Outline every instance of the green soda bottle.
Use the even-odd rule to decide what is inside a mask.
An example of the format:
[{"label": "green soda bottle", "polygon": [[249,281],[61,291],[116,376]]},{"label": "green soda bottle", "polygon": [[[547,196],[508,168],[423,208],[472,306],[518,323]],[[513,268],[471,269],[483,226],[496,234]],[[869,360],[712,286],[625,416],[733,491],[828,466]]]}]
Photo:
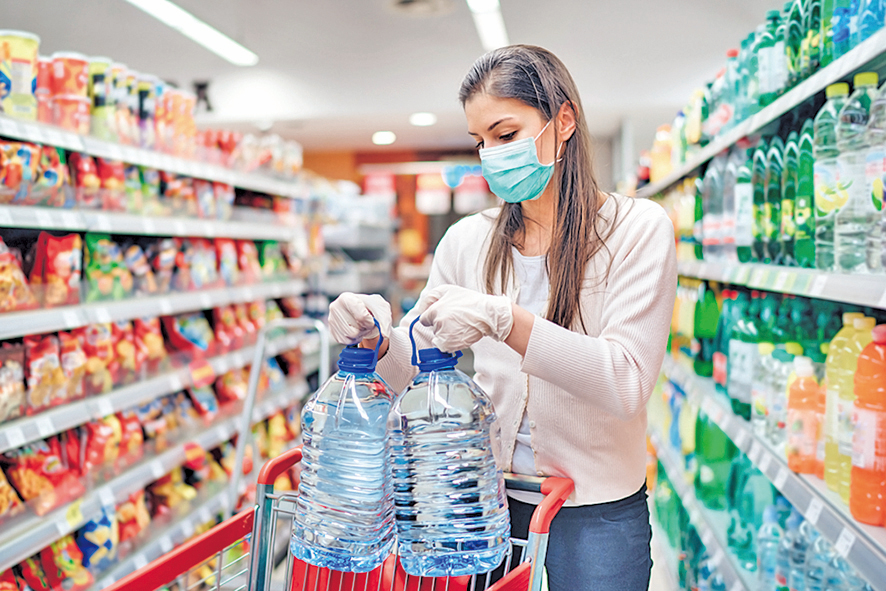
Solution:
[{"label": "green soda bottle", "polygon": [[724,494],[732,460],[736,453],[735,445],[723,431],[703,412],[699,412],[695,431],[696,437],[695,443],[697,467],[694,480],[697,498],[708,508],[718,510],[725,509]]},{"label": "green soda bottle", "polygon": [[703,181],[701,177],[695,178],[695,196],[694,219],[693,233],[694,239],[694,255],[697,260],[703,260],[703,243],[702,245],[703,235],[702,228],[704,211],[703,206]]},{"label": "green soda bottle", "polygon": [[767,20],[758,38],[757,48],[758,78],[758,85],[759,93],[758,104],[761,109],[770,104],[777,98],[780,89],[781,65],[784,59],[784,48],[779,54],[778,39],[778,31],[781,20],[779,10],[769,10],[766,15]]},{"label": "green soda bottle", "polygon": [[754,218],[753,231],[753,262],[763,262],[766,258],[766,246],[764,240],[765,233],[764,226],[766,195],[767,154],[768,146],[766,141],[761,139],[753,154],[752,182],[753,190],[753,214]]},{"label": "green soda bottle", "polygon": [[735,324],[730,337],[728,353],[729,364],[727,380],[727,392],[731,400],[731,405],[734,413],[749,420],[751,404],[751,392],[753,373],[758,361],[758,326],[761,307],[761,297],[758,291],[751,291],[751,300],[744,313]]},{"label": "green soda bottle", "polygon": [[821,49],[821,34],[822,30],[821,23],[822,0],[805,0],[805,9],[803,14],[804,20],[803,26],[805,34],[803,44],[801,51],[801,58],[802,78],[804,79],[816,71],[820,67]]},{"label": "green soda bottle", "polygon": [[736,256],[740,262],[747,263],[753,261],[754,223],[754,192],[751,170],[753,166],[752,157],[754,151],[749,148],[738,147],[733,156],[738,161],[735,179],[734,196],[735,224],[735,238]]},{"label": "green soda bottle", "polygon": [[798,266],[805,268],[815,268],[815,249],[814,184],[814,142],[813,119],[806,119],[801,129],[799,137],[799,155],[797,169],[797,187],[794,214],[794,257]]},{"label": "green soda bottle", "polygon": [[785,45],[787,72],[787,88],[792,87],[804,78],[802,66],[805,36],[803,12],[803,5],[808,0],[794,0],[786,4],[786,28]]},{"label": "green soda bottle", "polygon": [[714,344],[720,313],[715,294],[708,284],[702,280],[699,286],[699,294],[694,311],[694,337],[699,345],[699,349],[693,360],[693,366],[696,374],[705,377],[711,377],[713,373],[713,364]]},{"label": "green soda bottle", "polygon": [[783,265],[795,265],[795,214],[799,166],[799,136],[796,131],[791,131],[785,144],[784,165],[782,176],[782,189],[780,235],[779,239],[781,244],[780,258],[775,263]]},{"label": "green soda bottle", "polygon": [[782,189],[781,184],[784,165],[784,144],[780,137],[774,137],[771,142],[767,155],[766,182],[766,195],[763,218],[764,241],[766,252],[763,262],[770,263],[780,260],[781,254],[780,236]]},{"label": "green soda bottle", "polygon": [[828,65],[833,61],[834,57],[833,26],[833,19],[836,0],[821,0],[820,21],[820,66],[824,67]]}]

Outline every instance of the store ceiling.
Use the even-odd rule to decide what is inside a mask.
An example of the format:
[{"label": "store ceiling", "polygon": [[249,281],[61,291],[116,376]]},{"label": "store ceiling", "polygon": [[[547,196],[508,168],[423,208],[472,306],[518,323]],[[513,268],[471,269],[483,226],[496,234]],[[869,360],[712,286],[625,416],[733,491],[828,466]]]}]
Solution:
[{"label": "store ceiling", "polygon": [[[0,27],[29,30],[41,36],[41,54],[64,49],[111,57],[141,71],[153,73],[189,88],[194,80],[211,80],[210,95],[215,111],[203,120],[209,124],[256,130],[256,122],[273,121],[273,131],[298,140],[311,150],[372,149],[371,133],[380,129],[393,130],[399,138],[392,148],[441,148],[472,147],[456,96],[461,78],[483,50],[464,0],[452,0],[449,10],[438,16],[422,17],[405,15],[390,9],[391,0],[177,0],[179,5],[258,53],[261,62],[249,69],[233,66],[122,0],[29,0],[0,2]],[[568,65],[580,88],[591,131],[600,138],[614,135],[625,118],[633,120],[639,149],[649,145],[655,124],[670,120],[695,87],[714,75],[725,61],[725,52],[764,19],[765,11],[782,3],[777,0],[499,0],[511,43],[534,43],[551,49]],[[438,125],[425,128],[410,127],[407,116],[416,110],[437,113]]]}]

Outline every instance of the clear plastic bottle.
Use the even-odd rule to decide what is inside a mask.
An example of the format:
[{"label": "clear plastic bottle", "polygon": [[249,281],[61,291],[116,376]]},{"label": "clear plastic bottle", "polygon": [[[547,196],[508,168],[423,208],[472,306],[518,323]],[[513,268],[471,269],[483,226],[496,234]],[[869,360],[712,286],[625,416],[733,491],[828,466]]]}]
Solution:
[{"label": "clear plastic bottle", "polygon": [[754,431],[758,436],[765,436],[767,420],[771,409],[771,400],[773,388],[772,379],[775,368],[775,361],[773,357],[775,346],[769,342],[760,342],[758,346],[758,354],[751,385],[751,424]]},{"label": "clear plastic bottle", "polygon": [[761,139],[753,153],[751,175],[751,181],[753,189],[753,222],[752,231],[753,237],[752,262],[763,262],[766,258],[765,228],[767,163],[768,144],[766,139]]},{"label": "clear plastic bottle", "polygon": [[766,254],[763,262],[774,263],[782,258],[781,228],[782,184],[782,175],[784,167],[785,143],[777,136],[772,139],[767,153],[766,192],[763,220],[764,239]]},{"label": "clear plastic bottle", "polygon": [[833,59],[837,59],[849,51],[851,44],[851,24],[853,12],[853,2],[857,11],[858,0],[833,0],[833,14],[831,19],[833,47]]},{"label": "clear plastic bottle", "polygon": [[726,164],[726,155],[724,154],[715,158],[708,167],[704,176],[702,194],[704,211],[703,224],[703,255],[705,261],[712,261],[720,259],[722,232],[721,228],[723,213],[723,175]]},{"label": "clear plastic bottle", "polygon": [[783,86],[781,79],[783,65],[785,58],[783,37],[779,48],[777,35],[782,16],[778,10],[769,10],[766,15],[767,20],[760,36],[757,48],[759,96],[758,102],[760,109],[774,102]]},{"label": "clear plastic bottle", "polygon": [[865,163],[867,156],[865,137],[871,104],[876,95],[878,78],[876,73],[867,72],[856,75],[854,79],[855,89],[841,110],[836,127],[837,143],[839,150],[838,164],[840,169],[839,175],[846,189],[846,202],[836,210],[834,240],[834,254],[836,269],[843,272],[860,273],[867,272],[867,240],[879,226],[879,212],[875,207],[867,190],[865,179]]},{"label": "clear plastic bottle", "polygon": [[[736,147],[729,153],[723,175],[721,232],[721,258],[726,261],[737,262],[736,240],[737,218],[739,206],[736,201],[736,192],[741,188],[750,187],[746,182],[740,185],[737,181],[740,170],[746,160],[744,148]],[[748,201],[747,206],[752,205]]]},{"label": "clear plastic bottle", "polygon": [[814,119],[814,142],[813,151],[815,160],[814,168],[815,214],[815,267],[820,270],[831,271],[835,269],[834,256],[834,228],[837,210],[844,204],[847,197],[843,188],[838,161],[839,150],[837,144],[836,128],[840,112],[847,101],[848,93],[848,85],[843,83],[829,85],[826,90],[827,101]]},{"label": "clear plastic bottle", "polygon": [[764,510],[763,523],[757,534],[757,566],[759,586],[760,591],[777,591],[776,578],[777,562],[779,546],[784,536],[784,532],[779,525],[776,505],[770,505]]},{"label": "clear plastic bottle", "polygon": [[875,208],[881,212],[879,217],[880,223],[874,225],[868,238],[867,247],[867,263],[869,271],[873,273],[881,273],[884,269],[884,261],[886,254],[883,249],[883,234],[886,230],[882,215],[883,191],[884,180],[886,180],[886,83],[877,92],[871,104],[865,139],[867,150],[865,169],[865,176],[868,194]]},{"label": "clear plastic bottle", "polygon": [[387,419],[395,395],[375,372],[377,350],[348,347],[340,355],[337,372],[309,399],[302,412],[303,454],[301,478],[290,549],[295,557],[313,565],[345,572],[367,572],[377,567],[389,554],[394,543],[394,517],[387,429]]},{"label": "clear plastic bottle", "polygon": [[779,446],[786,441],[788,391],[790,378],[792,374],[795,356],[802,353],[802,349],[795,343],[788,343],[783,346],[777,346],[772,355],[773,363],[771,382],[771,391],[769,395],[769,412],[767,416],[765,437],[775,446]]},{"label": "clear plastic bottle", "polygon": [[867,589],[865,581],[860,577],[852,566],[843,558],[835,553],[825,571],[825,588],[829,591],[861,591]]},{"label": "clear plastic bottle", "polygon": [[776,264],[785,265],[796,265],[795,248],[794,249],[796,232],[795,221],[795,211],[797,202],[799,178],[799,134],[795,131],[790,131],[785,145],[784,160],[784,167],[782,172],[781,201],[780,213],[781,217],[779,231],[780,253]]},{"label": "clear plastic bottle", "polygon": [[814,136],[812,119],[806,119],[802,126],[799,138],[798,149],[799,153],[797,173],[797,188],[794,215],[794,257],[798,266],[806,268],[815,268],[815,240],[814,185],[814,159],[813,152]]},{"label": "clear plastic bottle", "polygon": [[884,26],[884,20],[886,20],[886,0],[859,0],[859,10],[856,25],[852,33],[853,37],[852,43],[853,47],[864,41]]},{"label": "clear plastic bottle", "polygon": [[796,508],[792,507],[784,529],[784,534],[778,547],[778,551],[776,557],[776,581],[778,589],[788,588],[792,567],[792,555],[795,539],[798,535],[799,526],[803,521],[803,517]]},{"label": "clear plastic bottle", "polygon": [[810,549],[820,534],[810,522],[804,520],[799,526],[796,534],[793,538],[793,543],[790,556],[790,573],[788,578],[789,588],[793,591],[805,591],[806,558]]},{"label": "clear plastic bottle", "polygon": [[805,570],[805,587],[806,591],[829,591],[830,589],[826,583],[826,571],[835,554],[833,547],[824,537],[818,536],[807,551]]},{"label": "clear plastic bottle", "polygon": [[802,356],[794,358],[795,373],[796,378],[791,385],[788,402],[788,436],[786,448],[786,457],[789,468],[797,473],[812,474],[816,473],[817,450],[820,429],[818,408],[819,388],[811,361],[808,357]]},{"label": "clear plastic bottle", "polygon": [[802,65],[803,59],[805,34],[804,27],[804,16],[806,0],[790,0],[786,5],[785,18],[786,31],[785,40],[786,62],[788,75],[787,80],[787,87],[792,87],[804,78]]},{"label": "clear plastic bottle", "polygon": [[418,576],[455,576],[488,572],[498,566],[509,548],[510,525],[502,471],[497,468],[491,449],[491,431],[495,416],[492,403],[476,383],[455,367],[460,353],[453,355],[431,348],[416,352],[413,340],[413,363],[419,367],[419,373],[394,403],[389,420],[392,448],[394,492],[399,552],[403,568],[408,574]]}]

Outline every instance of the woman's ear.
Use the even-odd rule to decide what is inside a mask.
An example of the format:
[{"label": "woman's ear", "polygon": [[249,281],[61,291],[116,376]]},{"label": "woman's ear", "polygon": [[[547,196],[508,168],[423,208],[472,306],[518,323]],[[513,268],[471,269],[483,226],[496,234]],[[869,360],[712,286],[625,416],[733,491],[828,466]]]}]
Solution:
[{"label": "woman's ear", "polygon": [[571,138],[575,131],[577,118],[574,104],[570,101],[566,101],[561,106],[556,116],[557,136],[559,140],[564,142]]}]

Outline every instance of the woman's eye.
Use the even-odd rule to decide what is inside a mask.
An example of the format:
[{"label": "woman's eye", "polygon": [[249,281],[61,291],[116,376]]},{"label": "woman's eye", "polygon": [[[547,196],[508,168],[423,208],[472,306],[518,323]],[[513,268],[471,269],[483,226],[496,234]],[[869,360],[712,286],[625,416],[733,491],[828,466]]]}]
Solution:
[{"label": "woman's eye", "polygon": [[484,143],[482,140],[476,144],[475,149],[482,149],[484,145]]},{"label": "woman's eye", "polygon": [[515,132],[511,132],[507,134],[500,136],[500,140],[503,141],[509,141],[513,139],[516,133],[516,130]]}]

